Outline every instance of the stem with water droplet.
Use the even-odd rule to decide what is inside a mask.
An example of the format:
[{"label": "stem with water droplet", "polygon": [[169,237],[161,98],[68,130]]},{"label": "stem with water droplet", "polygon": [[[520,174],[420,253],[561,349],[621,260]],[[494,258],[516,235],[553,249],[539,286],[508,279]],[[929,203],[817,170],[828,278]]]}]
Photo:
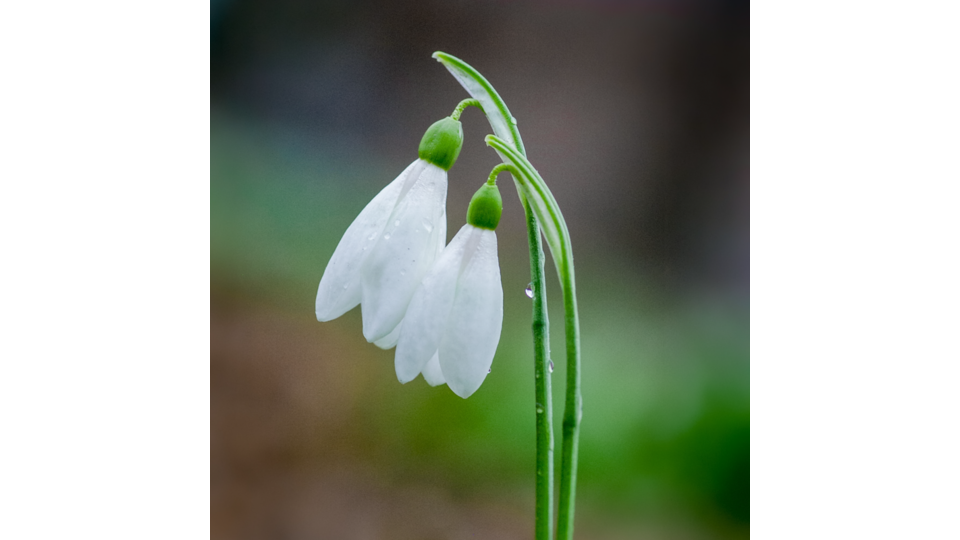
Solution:
[{"label": "stem with water droplet", "polygon": [[[525,213],[531,264],[531,282],[533,289],[533,322],[536,419],[536,477],[535,540],[551,540],[553,524],[553,456],[554,452],[552,398],[549,369],[549,323],[547,313],[544,260],[540,225],[533,209],[523,193],[518,192]],[[512,149],[524,156],[525,150],[515,120],[503,100],[489,82],[472,67],[459,59],[438,51],[434,55],[477,101],[496,134],[509,141]],[[464,100],[456,109],[462,112],[462,108],[474,104]],[[516,170],[511,166],[499,170],[510,170],[516,180]]]},{"label": "stem with water droplet", "polygon": [[486,140],[488,145],[496,150],[504,162],[511,165],[510,171],[516,180],[524,200],[534,212],[542,228],[556,265],[564,296],[565,326],[567,364],[567,379],[565,408],[563,422],[563,436],[560,481],[560,491],[557,533],[557,540],[571,540],[573,533],[579,431],[582,412],[580,345],[573,258],[571,239],[558,204],[543,179],[525,156],[504,140],[494,135],[487,135]]},{"label": "stem with water droplet", "polygon": [[533,294],[533,319],[532,326],[534,341],[535,398],[537,407],[536,422],[536,515],[535,538],[539,540],[550,540],[552,527],[554,470],[554,450],[551,375],[547,367],[549,361],[549,326],[548,322],[545,283],[544,256],[539,228],[535,215],[525,199],[523,204],[526,217],[531,264],[531,279]]},{"label": "stem with water droplet", "polygon": [[[532,329],[534,340],[536,455],[536,482],[535,539],[540,540],[550,540],[552,526],[554,471],[554,449],[551,374],[553,370],[549,352],[549,327],[545,281],[544,254],[538,221],[526,198],[521,193],[521,199],[525,212],[531,261],[531,282],[527,293],[533,300],[533,314]],[[492,185],[500,172],[509,171],[516,176],[516,170],[511,164],[501,163],[492,170],[487,181]]]}]

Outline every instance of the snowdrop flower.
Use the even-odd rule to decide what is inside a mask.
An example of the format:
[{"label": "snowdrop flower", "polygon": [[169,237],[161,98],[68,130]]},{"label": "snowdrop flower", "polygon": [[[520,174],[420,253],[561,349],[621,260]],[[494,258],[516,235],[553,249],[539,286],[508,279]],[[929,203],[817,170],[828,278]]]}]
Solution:
[{"label": "snowdrop flower", "polygon": [[502,201],[494,181],[495,176],[472,197],[467,216],[467,222],[445,248],[416,291],[410,303],[401,329],[395,357],[396,372],[400,383],[409,382],[421,373],[432,387],[446,383],[459,397],[467,398],[477,390],[488,374],[500,338],[503,316],[503,296],[497,250],[496,228],[502,212]]},{"label": "snowdrop flower", "polygon": [[419,148],[419,157],[365,207],[346,231],[329,262],[319,284],[316,302],[316,317],[321,322],[337,318],[357,305],[361,305],[364,337],[384,349],[395,346],[400,333],[400,325],[412,297],[422,279],[442,250],[446,239],[446,216],[447,172],[456,160],[461,149],[463,136],[461,122],[448,117],[433,124],[424,135]]}]

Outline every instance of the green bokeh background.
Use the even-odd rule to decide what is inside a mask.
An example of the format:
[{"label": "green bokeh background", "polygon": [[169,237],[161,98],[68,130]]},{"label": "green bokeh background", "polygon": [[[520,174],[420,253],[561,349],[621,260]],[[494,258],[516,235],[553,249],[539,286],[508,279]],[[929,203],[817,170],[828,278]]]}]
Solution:
[{"label": "green bokeh background", "polygon": [[[745,117],[743,69],[711,71],[696,62],[685,69],[725,75],[711,83],[695,77],[689,85],[713,84],[735,97],[712,105],[718,114],[688,112],[699,94],[683,94],[684,77],[667,77],[683,97],[647,136],[669,138],[648,161],[591,148],[605,140],[645,144],[612,119],[612,139],[567,142],[550,133],[580,130],[533,104],[553,87],[537,88],[537,68],[525,79],[522,63],[542,60],[521,50],[508,59],[494,49],[473,56],[456,49],[480,50],[436,30],[437,39],[377,41],[367,27],[402,18],[422,21],[431,6],[446,16],[481,9],[486,17],[544,14],[540,22],[530,22],[530,32],[563,35],[563,20],[580,20],[585,14],[560,12],[542,5],[458,4],[456,7],[429,4],[410,12],[387,4],[266,6],[251,2],[213,4],[212,115],[211,116],[211,500],[213,538],[530,538],[533,530],[534,410],[530,301],[522,292],[530,278],[521,208],[510,183],[503,183],[504,220],[498,230],[504,284],[504,328],[491,373],[475,396],[463,401],[445,387],[431,388],[420,378],[406,385],[396,382],[391,352],[366,343],[360,332],[359,309],[327,324],[312,317],[316,285],[341,235],[363,206],[413,159],[423,130],[467,96],[429,55],[438,49],[457,54],[481,70],[502,93],[519,121],[532,160],[553,188],[573,234],[582,332],[584,417],[581,432],[577,538],[741,538],[749,535],[749,284]],[[625,14],[588,11],[593,25],[632,16],[623,35],[650,27],[661,42],[688,50],[712,49],[720,58],[743,53],[739,11],[685,3],[693,15],[634,5]],[[461,160],[449,173],[448,238],[463,224],[468,199],[498,161],[481,141],[489,130],[479,111],[463,114],[466,141]],[[397,71],[419,63],[431,84],[417,83],[416,71],[399,87],[356,96],[345,91],[336,70],[350,71],[350,47],[389,66],[391,53],[400,66],[381,73],[393,82]],[[564,356],[561,296],[552,264],[547,262],[556,427],[563,414]],[[604,102],[604,80],[558,92],[572,98]],[[572,161],[603,159],[598,175],[571,175]],[[327,103],[299,114],[292,89],[321,89],[302,99]],[[638,94],[651,110],[666,107],[656,96]],[[333,78],[299,80],[289,74],[323,72]],[[696,29],[717,37],[727,49],[697,37]],[[521,64],[498,80],[501,64]],[[731,192],[737,204],[713,204]],[[375,70],[364,74],[379,89]]]}]

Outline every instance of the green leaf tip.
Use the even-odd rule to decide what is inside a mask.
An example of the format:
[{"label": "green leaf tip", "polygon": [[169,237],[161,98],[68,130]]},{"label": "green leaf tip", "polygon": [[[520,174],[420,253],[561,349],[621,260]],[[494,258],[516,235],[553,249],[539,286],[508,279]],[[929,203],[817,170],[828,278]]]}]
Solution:
[{"label": "green leaf tip", "polygon": [[433,58],[442,63],[453,63],[458,62],[462,64],[465,63],[458,58],[442,51],[437,51],[432,54]]},{"label": "green leaf tip", "polygon": [[437,50],[432,56],[440,62],[472,97],[480,102],[483,111],[496,135],[511,142],[513,147],[517,149],[521,154],[525,153],[523,144],[514,118],[503,100],[488,80],[474,68],[459,58]]}]

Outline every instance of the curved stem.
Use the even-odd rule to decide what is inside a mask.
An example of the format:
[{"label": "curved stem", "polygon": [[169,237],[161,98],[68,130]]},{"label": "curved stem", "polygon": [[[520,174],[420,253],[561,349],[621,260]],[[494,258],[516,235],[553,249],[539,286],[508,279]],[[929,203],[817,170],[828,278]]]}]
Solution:
[{"label": "curved stem", "polygon": [[474,68],[458,58],[437,50],[432,56],[445,66],[454,77],[473,98],[477,99],[495,134],[505,140],[510,141],[517,151],[525,155],[524,146],[514,118],[505,103],[490,83]]},{"label": "curved stem", "polygon": [[487,184],[490,185],[495,185],[497,177],[501,172],[505,171],[509,171],[512,167],[510,164],[500,163],[492,169],[488,177]]},{"label": "curved stem", "polygon": [[478,100],[474,99],[463,99],[457,106],[451,115],[451,119],[459,121],[460,117],[465,109],[470,106],[474,106],[479,108],[483,110],[482,106]]},{"label": "curved stem", "polygon": [[[554,448],[551,386],[549,367],[549,322],[547,313],[544,262],[541,234],[542,219],[527,199],[523,192],[519,192],[526,219],[531,265],[531,282],[534,290],[533,307],[534,367],[535,374],[536,424],[536,489],[535,540],[551,540],[553,523],[553,452]],[[505,103],[490,83],[470,65],[455,57],[438,51],[433,56],[446,67],[470,95],[478,101],[495,134],[511,142],[511,149],[524,156],[525,149],[514,118]],[[509,169],[517,181],[520,176],[512,165]]]}]

